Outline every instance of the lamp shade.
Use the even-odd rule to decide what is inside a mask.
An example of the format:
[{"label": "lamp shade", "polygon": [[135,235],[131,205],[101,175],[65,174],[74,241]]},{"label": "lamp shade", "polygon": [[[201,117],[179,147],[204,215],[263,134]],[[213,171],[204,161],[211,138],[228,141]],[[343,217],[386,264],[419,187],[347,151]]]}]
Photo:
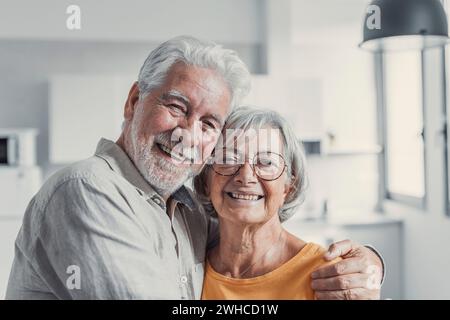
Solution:
[{"label": "lamp shade", "polygon": [[444,8],[439,0],[374,0],[368,5],[364,21],[363,41],[360,45],[361,48],[375,52],[414,49],[421,49],[445,45],[449,40],[447,18]]}]

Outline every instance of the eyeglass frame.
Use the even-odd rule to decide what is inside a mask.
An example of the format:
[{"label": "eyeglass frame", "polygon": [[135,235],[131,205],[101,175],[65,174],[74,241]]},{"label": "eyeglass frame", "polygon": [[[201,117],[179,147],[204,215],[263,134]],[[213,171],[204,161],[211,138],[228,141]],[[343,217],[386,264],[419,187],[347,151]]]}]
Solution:
[{"label": "eyeglass frame", "polygon": [[[265,152],[259,152],[255,154],[252,160],[252,163],[249,162],[250,167],[251,167],[254,174],[259,178],[265,181],[274,181],[280,178],[285,171],[287,166],[286,162],[284,158],[281,154],[275,152],[267,151]],[[267,179],[263,178],[259,175],[257,173],[254,166],[254,162],[253,160],[257,157],[259,153],[271,153],[277,155],[283,160],[284,164],[283,168],[279,175],[275,178],[271,179]],[[247,161],[244,161],[244,163],[236,165],[239,168],[232,174],[228,175],[217,172],[214,168],[214,163],[210,164],[208,164],[216,174],[229,177],[235,176],[239,173],[240,169],[244,166]]]}]

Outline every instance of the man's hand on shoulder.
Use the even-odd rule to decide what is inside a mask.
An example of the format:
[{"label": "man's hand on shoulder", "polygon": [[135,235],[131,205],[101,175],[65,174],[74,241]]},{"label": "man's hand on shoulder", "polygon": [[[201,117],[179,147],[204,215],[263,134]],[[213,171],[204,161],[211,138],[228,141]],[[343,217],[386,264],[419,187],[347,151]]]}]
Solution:
[{"label": "man's hand on shoulder", "polygon": [[323,300],[355,300],[380,299],[381,282],[383,275],[383,264],[379,256],[371,249],[349,240],[345,240],[339,242],[333,243],[325,254],[324,259],[330,261],[338,257],[343,258],[339,262],[319,268],[312,273],[312,287],[315,292],[316,299]]}]

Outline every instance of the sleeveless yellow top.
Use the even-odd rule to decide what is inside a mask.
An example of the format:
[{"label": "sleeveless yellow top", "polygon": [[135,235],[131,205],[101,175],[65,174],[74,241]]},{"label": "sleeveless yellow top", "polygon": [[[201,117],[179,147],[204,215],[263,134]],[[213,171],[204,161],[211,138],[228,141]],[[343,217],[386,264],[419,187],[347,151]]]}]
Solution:
[{"label": "sleeveless yellow top", "polygon": [[307,243],[296,255],[282,265],[270,272],[263,275],[251,278],[241,279],[230,278],[216,272],[208,261],[206,263],[206,271],[203,286],[202,299],[208,300],[229,299],[233,299],[237,300],[244,299],[250,300],[277,299],[314,299],[314,293],[311,287],[311,273],[319,267],[337,262],[340,258],[330,261],[323,260],[323,255],[326,250],[319,245],[312,243]]}]

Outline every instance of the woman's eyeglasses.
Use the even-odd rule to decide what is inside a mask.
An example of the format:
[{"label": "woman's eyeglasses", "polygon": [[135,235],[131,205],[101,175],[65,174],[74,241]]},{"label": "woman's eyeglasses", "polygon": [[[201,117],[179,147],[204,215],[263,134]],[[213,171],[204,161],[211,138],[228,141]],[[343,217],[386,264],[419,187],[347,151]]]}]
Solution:
[{"label": "woman's eyeglasses", "polygon": [[[272,152],[260,152],[255,154],[250,165],[254,173],[260,178],[266,181],[272,181],[278,179],[283,173],[286,167],[285,160],[280,154]],[[235,153],[224,153],[213,156],[213,161],[210,165],[217,174],[224,176],[232,176],[236,175],[245,163],[245,161]]]}]

